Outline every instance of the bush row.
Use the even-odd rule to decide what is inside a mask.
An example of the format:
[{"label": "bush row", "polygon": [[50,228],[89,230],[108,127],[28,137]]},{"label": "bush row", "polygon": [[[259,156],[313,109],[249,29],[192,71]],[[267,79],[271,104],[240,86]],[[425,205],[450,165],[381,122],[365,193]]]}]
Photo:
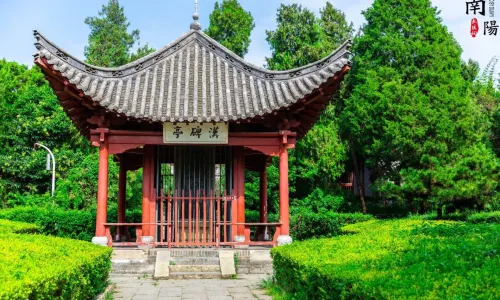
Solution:
[{"label": "bush row", "polygon": [[[0,235],[0,299],[91,299],[104,290],[108,283],[108,276],[111,266],[110,257],[112,249],[94,245],[87,242],[39,235],[10,233],[3,229]],[[36,225],[13,222],[1,221],[1,229],[10,228],[16,232],[27,232],[36,230]]]},{"label": "bush row", "polygon": [[467,222],[475,224],[482,223],[495,223],[500,224],[500,211],[493,211],[495,212],[490,212],[476,213],[471,215],[467,217]]},{"label": "bush row", "polygon": [[340,213],[329,211],[317,213],[312,212],[305,209],[297,209],[291,212],[290,230],[292,237],[296,240],[303,240],[315,237],[332,237],[340,234],[342,226],[364,221],[373,220],[373,216],[359,213]]},{"label": "bush row", "polygon": [[[364,215],[360,213],[339,213],[331,211],[323,211],[316,213],[311,211],[307,208],[301,207],[302,208],[294,207],[291,212],[290,225],[290,233],[295,240],[302,240],[317,237],[332,237],[340,234],[342,226],[355,223],[375,219],[370,215]],[[260,222],[260,215],[259,211],[246,210],[245,214],[247,223],[256,223]],[[279,222],[279,215],[275,214],[268,214],[268,222]]]},{"label": "bush row", "polygon": [[[35,224],[39,226],[40,233],[48,235],[87,241],[91,240],[95,233],[95,224],[96,214],[94,210],[68,210],[56,208],[26,207],[17,207],[15,208],[0,210],[0,219],[3,219],[22,222]],[[141,211],[127,211],[126,221],[131,222],[141,222]],[[116,207],[108,210],[108,222],[116,222],[117,214]]]},{"label": "bush row", "polygon": [[15,222],[7,220],[0,220],[0,234],[15,233],[26,233],[31,234],[40,232],[39,231],[39,226],[35,224],[31,224],[18,222]]},{"label": "bush row", "polygon": [[[17,207],[9,209],[0,210],[0,219],[30,223],[38,225],[40,233],[61,237],[81,240],[90,241],[94,235],[95,229],[95,211],[71,210],[42,208],[38,207]],[[291,214],[290,226],[292,235],[294,239],[301,240],[314,237],[330,237],[340,234],[340,228],[344,225],[374,219],[369,215],[365,215],[358,213],[339,213],[328,211],[316,213],[304,209],[294,209]],[[141,222],[141,210],[135,210],[133,211],[127,211],[127,222]],[[259,211],[246,210],[246,221],[252,223],[260,221]],[[108,212],[108,222],[116,222],[116,208],[111,208]],[[278,222],[279,216],[275,214],[268,214],[268,222]]]},{"label": "bush row", "polygon": [[406,220],[371,221],[345,226],[344,230],[353,234],[324,239],[314,239],[272,249],[273,263],[277,283],[292,299],[493,299],[500,299],[500,293],[500,224],[468,224],[464,222],[412,220]]},{"label": "bush row", "polygon": [[81,240],[90,241],[94,235],[95,227],[95,213],[88,211],[66,210],[54,208],[56,209],[33,207],[18,207],[10,209],[0,210],[0,219],[4,219],[35,224],[39,226],[41,233],[55,236]]}]

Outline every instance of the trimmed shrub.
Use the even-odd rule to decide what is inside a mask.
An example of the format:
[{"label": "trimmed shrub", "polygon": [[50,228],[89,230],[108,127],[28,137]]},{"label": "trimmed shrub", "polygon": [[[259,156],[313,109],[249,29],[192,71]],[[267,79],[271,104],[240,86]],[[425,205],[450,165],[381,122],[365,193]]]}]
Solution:
[{"label": "trimmed shrub", "polygon": [[[91,241],[95,233],[95,228],[96,212],[92,210],[88,211],[84,210],[68,210],[57,208],[27,207],[17,207],[15,208],[0,210],[0,219],[30,223],[38,225],[40,233],[48,235],[87,241]],[[126,221],[132,223],[141,223],[142,213],[140,210],[127,210]],[[111,206],[108,210],[108,216],[107,220],[111,223],[116,222],[117,216],[117,210],[116,206]]]},{"label": "trimmed shrub", "polygon": [[290,230],[292,237],[297,240],[303,240],[316,237],[332,237],[340,234],[342,226],[349,224],[365,221],[373,219],[373,216],[359,213],[339,213],[328,211],[319,213],[315,213],[305,209],[295,209],[291,214]]},{"label": "trimmed shrub", "polygon": [[495,212],[490,212],[476,213],[471,215],[467,217],[467,222],[475,224],[482,223],[496,223],[500,224],[500,211],[493,211]]},{"label": "trimmed shrub", "polygon": [[4,219],[29,223],[32,223],[38,225],[41,233],[61,237],[81,240],[90,241],[94,235],[95,229],[95,213],[88,211],[66,210],[56,208],[54,209],[34,207],[17,207],[10,209],[0,210],[0,219]]},{"label": "trimmed shrub", "polygon": [[39,227],[35,224],[30,224],[26,223],[16,222],[5,220],[0,220],[0,233],[31,233],[31,234],[40,232],[39,231]]},{"label": "trimmed shrub", "polygon": [[345,226],[343,230],[353,234],[326,239],[315,239],[275,248],[271,250],[276,279],[276,283],[294,299],[500,299],[500,226],[493,224],[471,224],[449,221],[392,220],[390,221],[371,221]]},{"label": "trimmed shrub", "polygon": [[0,277],[0,299],[91,299],[104,290],[108,283],[108,276],[111,266],[110,258],[112,249],[81,241],[39,235],[17,234],[11,232],[33,232],[37,230],[37,225],[0,220]]}]

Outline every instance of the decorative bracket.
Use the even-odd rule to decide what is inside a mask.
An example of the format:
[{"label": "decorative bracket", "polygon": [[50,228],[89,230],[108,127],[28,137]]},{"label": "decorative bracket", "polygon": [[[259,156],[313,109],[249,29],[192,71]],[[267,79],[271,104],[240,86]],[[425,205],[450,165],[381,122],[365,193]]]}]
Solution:
[{"label": "decorative bracket", "polygon": [[96,130],[99,134],[99,141],[94,141],[93,140],[92,145],[97,147],[101,146],[101,144],[105,142],[106,139],[108,134],[109,134],[109,128],[97,128]]}]

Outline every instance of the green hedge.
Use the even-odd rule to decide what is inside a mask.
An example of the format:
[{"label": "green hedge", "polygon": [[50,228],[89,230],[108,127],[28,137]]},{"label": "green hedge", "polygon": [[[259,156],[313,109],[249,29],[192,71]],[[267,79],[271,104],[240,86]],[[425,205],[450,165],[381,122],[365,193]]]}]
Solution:
[{"label": "green hedge", "polygon": [[3,233],[3,234],[12,233],[26,233],[30,234],[39,233],[39,226],[35,224],[31,224],[18,222],[8,221],[10,220],[0,220],[0,234]]},{"label": "green hedge", "polygon": [[448,221],[399,220],[389,221],[369,221],[344,227],[345,231],[353,234],[324,239],[310,240],[272,249],[273,263],[277,283],[292,299],[493,299],[500,299],[500,225],[492,224],[471,224]]},{"label": "green hedge", "polygon": [[95,229],[95,213],[88,211],[66,210],[54,208],[56,209],[33,207],[18,207],[10,209],[0,210],[0,219],[4,219],[35,224],[39,226],[41,233],[61,237],[81,240],[90,241],[94,235]]},{"label": "green hedge", "polygon": [[373,216],[369,215],[364,215],[360,213],[339,213],[328,211],[327,212],[315,213],[309,211],[305,209],[301,209],[299,210],[295,210],[291,213],[290,230],[292,237],[296,240],[303,240],[316,237],[332,237],[340,234],[342,226],[364,221],[373,220]]},{"label": "green hedge", "polygon": [[495,223],[500,224],[500,211],[495,211],[493,212],[476,213],[467,217],[467,222],[475,224],[482,223]]},{"label": "green hedge", "polygon": [[[91,241],[95,233],[95,227],[96,213],[92,210],[88,211],[80,210],[68,210],[57,208],[25,207],[17,207],[15,208],[0,210],[0,219],[3,219],[15,221],[35,224],[39,226],[40,233],[61,237],[87,241]],[[126,221],[133,223],[141,222],[141,210],[127,211]],[[117,215],[117,211],[116,207],[111,207],[108,211],[108,222],[112,223],[116,221]]]},{"label": "green hedge", "polygon": [[[16,234],[7,232],[3,230],[0,234],[0,299],[91,299],[104,290],[108,283],[108,276],[111,266],[110,258],[112,250],[106,247],[98,246],[86,242],[47,236],[28,234]],[[14,222],[0,221],[0,227],[23,232],[36,230],[36,226],[29,224],[21,224]]]}]

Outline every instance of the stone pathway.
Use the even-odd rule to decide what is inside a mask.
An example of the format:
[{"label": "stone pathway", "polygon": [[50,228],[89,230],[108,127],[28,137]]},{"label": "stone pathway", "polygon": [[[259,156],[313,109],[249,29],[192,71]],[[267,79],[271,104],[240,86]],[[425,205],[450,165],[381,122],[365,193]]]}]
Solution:
[{"label": "stone pathway", "polygon": [[131,299],[138,300],[142,299],[186,300],[190,299],[195,300],[211,300],[252,299],[273,300],[270,296],[266,295],[264,290],[259,289],[259,284],[266,277],[263,275],[241,275],[236,279],[204,279],[182,280],[154,280],[150,277],[146,277],[135,275],[111,275],[111,281],[114,287],[114,299]]}]

